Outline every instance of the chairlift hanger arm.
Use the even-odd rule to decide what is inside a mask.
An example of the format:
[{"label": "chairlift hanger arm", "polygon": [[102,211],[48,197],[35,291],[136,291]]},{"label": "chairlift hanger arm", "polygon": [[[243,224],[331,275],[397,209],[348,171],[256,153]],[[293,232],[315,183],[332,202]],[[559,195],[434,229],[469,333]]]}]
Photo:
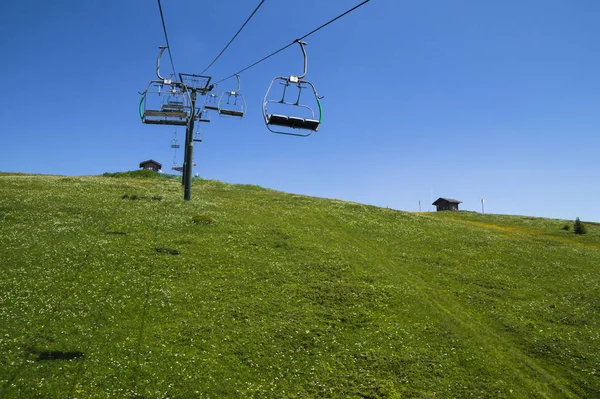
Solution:
[{"label": "chairlift hanger arm", "polygon": [[302,41],[299,39],[295,41],[300,45],[303,54],[304,60],[304,70],[302,75],[298,76],[291,75],[290,79],[292,82],[296,82],[298,80],[302,79],[306,76],[307,72],[307,55],[304,47],[307,43]]},{"label": "chairlift hanger arm", "polygon": [[238,85],[237,90],[236,90],[231,94],[236,94],[240,91],[241,87],[241,82],[239,74],[236,74],[235,76],[237,79]]},{"label": "chairlift hanger arm", "polygon": [[169,81],[170,80],[165,78],[160,75],[160,60],[162,55],[167,47],[168,46],[159,46],[160,51],[158,56],[157,59],[156,73],[158,78],[162,81],[166,83],[171,83],[167,81]]}]

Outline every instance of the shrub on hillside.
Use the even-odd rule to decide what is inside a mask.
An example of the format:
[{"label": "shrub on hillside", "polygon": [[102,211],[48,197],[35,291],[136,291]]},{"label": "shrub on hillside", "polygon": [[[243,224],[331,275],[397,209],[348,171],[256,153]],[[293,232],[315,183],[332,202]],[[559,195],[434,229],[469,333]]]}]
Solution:
[{"label": "shrub on hillside", "polygon": [[575,234],[586,234],[587,232],[586,226],[580,221],[579,217],[577,217],[575,222],[573,230]]},{"label": "shrub on hillside", "polygon": [[569,224],[565,224],[561,229],[567,231],[569,231],[571,227]]}]

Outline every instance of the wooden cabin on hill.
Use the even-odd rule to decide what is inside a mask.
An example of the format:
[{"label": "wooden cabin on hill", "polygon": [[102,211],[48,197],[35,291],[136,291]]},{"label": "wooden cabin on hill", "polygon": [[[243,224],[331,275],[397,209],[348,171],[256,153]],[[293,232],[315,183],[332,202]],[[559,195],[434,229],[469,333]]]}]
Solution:
[{"label": "wooden cabin on hill", "polygon": [[462,203],[462,202],[454,199],[444,198],[440,198],[431,204],[436,206],[438,212],[439,211],[444,211],[448,210],[453,211],[458,211],[458,204]]},{"label": "wooden cabin on hill", "polygon": [[162,164],[158,162],[151,159],[147,160],[140,163],[139,167],[144,169],[147,170],[152,170],[156,172],[157,172],[162,169]]}]

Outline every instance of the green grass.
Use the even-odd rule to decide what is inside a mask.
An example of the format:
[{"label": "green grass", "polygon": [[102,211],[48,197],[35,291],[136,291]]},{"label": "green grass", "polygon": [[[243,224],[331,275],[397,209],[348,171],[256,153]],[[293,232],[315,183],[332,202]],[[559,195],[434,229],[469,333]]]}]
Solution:
[{"label": "green grass", "polygon": [[600,396],[600,226],[587,223],[588,234],[582,236],[561,229],[567,221],[458,212],[415,214],[351,203],[282,193],[253,186],[239,186],[200,179],[193,184],[193,201],[183,202],[181,182],[152,176],[61,177],[0,174],[0,397],[5,398],[443,398],[583,398]]}]

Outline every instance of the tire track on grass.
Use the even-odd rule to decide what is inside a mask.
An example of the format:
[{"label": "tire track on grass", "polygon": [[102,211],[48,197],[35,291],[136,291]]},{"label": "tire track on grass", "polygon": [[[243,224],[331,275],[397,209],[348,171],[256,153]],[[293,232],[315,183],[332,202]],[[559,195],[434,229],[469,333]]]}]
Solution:
[{"label": "tire track on grass", "polygon": [[[422,278],[390,261],[393,257],[391,249],[384,244],[376,243],[378,256],[377,264],[385,269],[389,277],[397,276],[415,287],[425,300],[432,304],[441,312],[445,314],[470,336],[494,358],[501,360],[504,365],[511,365],[505,353],[510,353],[516,364],[520,364],[519,373],[512,373],[512,377],[520,382],[521,386],[528,389],[530,393],[537,393],[544,397],[556,397],[556,389],[566,398],[579,398],[578,394],[569,389],[561,378],[554,375],[532,358],[522,353],[520,349],[510,342],[500,337],[496,332],[491,329],[478,317],[465,310],[451,298],[440,298],[441,293],[433,288]],[[361,257],[366,264],[374,264],[373,260],[364,256],[365,252],[373,252],[374,247],[368,242],[354,237],[349,234],[344,234],[342,238],[346,246],[361,249],[357,255]],[[541,384],[533,385],[535,379],[525,377],[532,374],[531,370],[544,378],[544,385],[551,385],[543,392],[538,391]],[[327,225],[332,226],[330,215],[324,215],[323,220]],[[339,230],[339,226],[334,226],[331,231]]]}]

